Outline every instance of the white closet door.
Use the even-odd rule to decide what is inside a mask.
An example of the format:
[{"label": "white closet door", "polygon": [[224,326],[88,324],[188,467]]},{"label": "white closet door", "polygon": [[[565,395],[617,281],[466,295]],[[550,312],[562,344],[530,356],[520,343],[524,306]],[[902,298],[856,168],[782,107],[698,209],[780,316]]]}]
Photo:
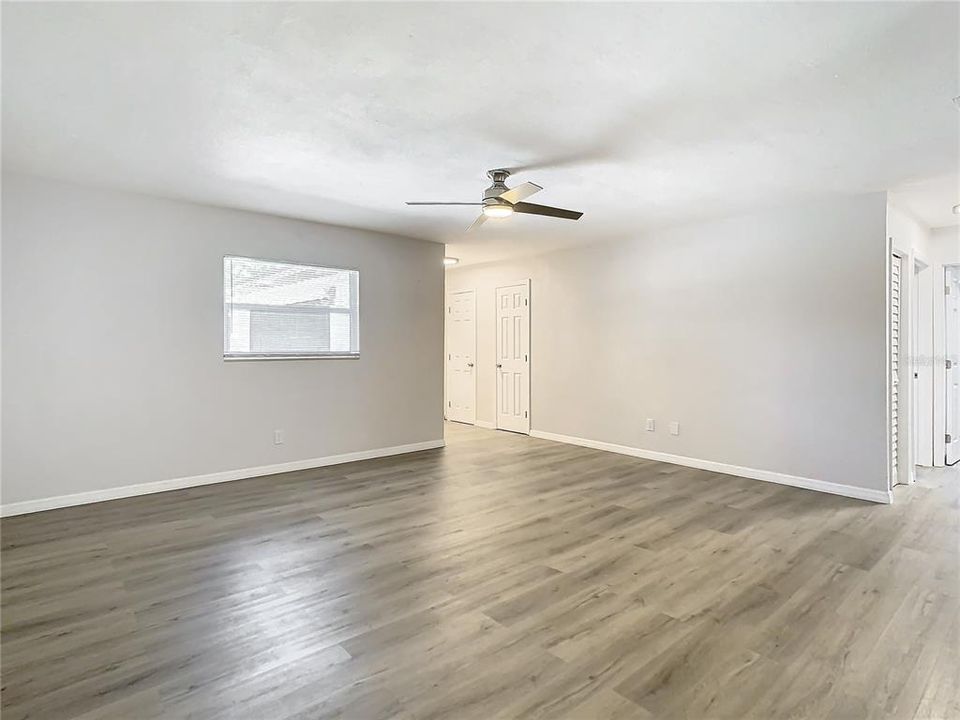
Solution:
[{"label": "white closet door", "polygon": [[529,434],[529,288],[527,284],[496,288],[497,324],[496,352],[497,362],[497,428]]},{"label": "white closet door", "polygon": [[446,332],[447,352],[447,419],[459,422],[474,424],[476,420],[476,378],[475,367],[476,345],[476,312],[475,291],[469,290],[451,293],[448,297]]}]

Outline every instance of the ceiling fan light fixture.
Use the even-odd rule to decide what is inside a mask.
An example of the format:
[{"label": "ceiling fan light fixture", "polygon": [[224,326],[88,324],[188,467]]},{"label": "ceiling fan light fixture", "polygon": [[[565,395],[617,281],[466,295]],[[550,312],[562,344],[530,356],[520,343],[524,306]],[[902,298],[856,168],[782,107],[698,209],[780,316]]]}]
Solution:
[{"label": "ceiling fan light fixture", "polygon": [[443,266],[451,266],[455,265],[459,263],[459,258],[451,257],[443,257]]},{"label": "ceiling fan light fixture", "polygon": [[531,182],[526,182],[511,188],[506,187],[505,180],[512,174],[506,169],[496,169],[487,172],[493,183],[483,191],[482,202],[408,201],[406,205],[473,206],[481,206],[481,212],[467,230],[469,232],[476,230],[489,219],[504,219],[516,213],[573,220],[581,219],[582,212],[525,202],[527,198],[543,190],[543,187]]},{"label": "ceiling fan light fixture", "polygon": [[512,206],[507,204],[498,204],[485,204],[482,208],[482,213],[489,218],[506,218],[513,214],[514,210]]}]

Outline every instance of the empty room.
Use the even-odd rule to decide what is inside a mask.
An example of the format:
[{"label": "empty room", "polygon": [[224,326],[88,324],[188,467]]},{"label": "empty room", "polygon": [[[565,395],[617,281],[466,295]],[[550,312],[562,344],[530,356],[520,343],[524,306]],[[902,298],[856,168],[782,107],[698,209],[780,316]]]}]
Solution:
[{"label": "empty room", "polygon": [[508,720],[960,720],[960,3],[944,2],[535,2],[16,2],[2,1],[2,213],[0,255],[0,711],[4,720]]}]

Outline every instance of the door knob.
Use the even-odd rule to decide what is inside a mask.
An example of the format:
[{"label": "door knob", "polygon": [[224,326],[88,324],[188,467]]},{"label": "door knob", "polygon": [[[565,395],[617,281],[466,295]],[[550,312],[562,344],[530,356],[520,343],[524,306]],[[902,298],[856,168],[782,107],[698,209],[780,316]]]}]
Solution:
[{"label": "door knob", "polygon": [[502,364],[498,363],[497,362],[496,366],[498,369],[502,368]]},{"label": "door knob", "polygon": [[473,367],[474,365],[474,363],[473,362],[469,362],[468,364],[467,362],[467,367]]}]

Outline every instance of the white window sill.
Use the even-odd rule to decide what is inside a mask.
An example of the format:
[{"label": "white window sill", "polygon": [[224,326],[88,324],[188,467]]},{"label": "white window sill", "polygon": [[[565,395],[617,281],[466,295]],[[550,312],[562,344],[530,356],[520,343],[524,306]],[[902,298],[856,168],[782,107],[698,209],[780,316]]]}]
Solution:
[{"label": "white window sill", "polygon": [[359,353],[344,353],[342,354],[332,353],[330,354],[279,355],[240,355],[230,356],[224,355],[223,360],[227,362],[263,361],[280,360],[314,360],[337,359],[359,359]]}]

